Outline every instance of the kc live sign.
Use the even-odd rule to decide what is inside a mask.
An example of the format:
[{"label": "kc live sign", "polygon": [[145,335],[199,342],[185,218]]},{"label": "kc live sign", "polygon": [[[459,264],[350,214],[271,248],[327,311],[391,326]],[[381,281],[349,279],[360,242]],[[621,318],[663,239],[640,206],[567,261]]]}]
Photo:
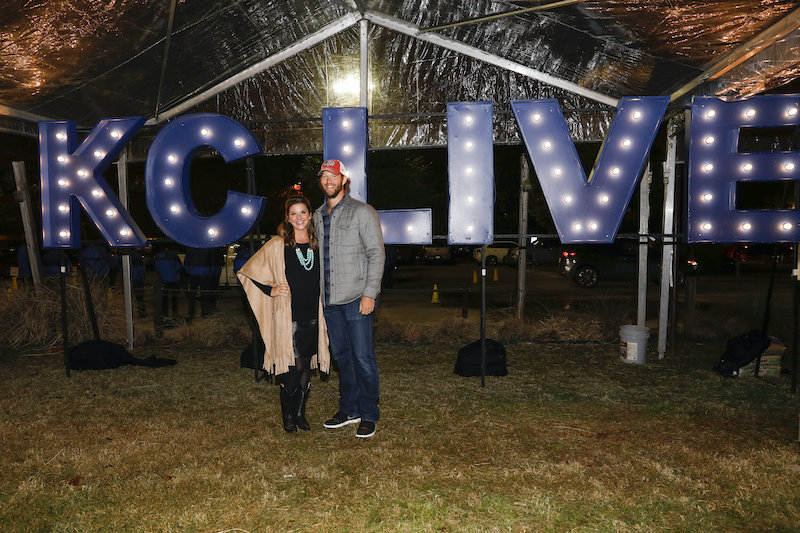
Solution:
[{"label": "kc live sign", "polygon": [[[695,97],[692,102],[688,169],[688,242],[800,242],[800,212],[793,210],[736,210],[736,183],[742,181],[797,181],[800,177],[800,150],[744,153],[737,148],[741,128],[796,127],[800,124],[800,95],[770,95],[729,103],[714,97]],[[669,102],[667,97],[623,97],[593,169],[587,179],[557,100],[511,101],[511,105],[562,243],[613,242]],[[75,124],[69,121],[42,121],[39,125],[43,243],[45,248],[79,248],[79,220],[82,207],[112,248],[146,246],[145,236],[101,175],[145,122],[141,117],[102,119],[79,146]],[[239,239],[253,227],[266,203],[266,198],[228,191],[224,207],[212,217],[202,216],[193,205],[189,185],[190,163],[198,147],[213,147],[227,163],[262,152],[256,138],[238,122],[219,114],[191,114],[173,120],[159,131],[148,152],[145,170],[147,207],[161,230],[178,243],[193,247],[218,247]],[[447,105],[449,205],[448,243],[453,244],[487,244],[493,242],[493,212],[494,196],[492,110],[491,102],[454,102]],[[365,108],[327,108],[323,110],[323,158],[342,160],[350,171],[352,197],[366,201],[367,112]],[[384,239],[387,244],[423,244],[432,242],[431,209],[380,211]]]}]

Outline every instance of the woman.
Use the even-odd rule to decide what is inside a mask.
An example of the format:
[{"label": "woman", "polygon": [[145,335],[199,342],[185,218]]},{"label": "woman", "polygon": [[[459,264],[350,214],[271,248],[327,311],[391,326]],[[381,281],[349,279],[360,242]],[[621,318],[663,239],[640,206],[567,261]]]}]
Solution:
[{"label": "woman", "polygon": [[330,363],[327,332],[322,312],[319,278],[319,252],[314,230],[310,203],[305,197],[295,196],[287,199],[285,205],[285,220],[278,226],[278,235],[269,240],[237,273],[259,326],[260,332],[265,344],[264,370],[271,374],[285,374],[280,390],[280,395],[283,423],[286,432],[309,431],[310,427],[305,417],[305,409],[310,387],[310,370],[317,367],[327,374]]}]

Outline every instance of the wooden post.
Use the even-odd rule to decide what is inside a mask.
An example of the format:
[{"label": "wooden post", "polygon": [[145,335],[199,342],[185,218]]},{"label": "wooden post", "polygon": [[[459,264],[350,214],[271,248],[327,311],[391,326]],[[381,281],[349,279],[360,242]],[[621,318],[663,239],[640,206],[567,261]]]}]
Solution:
[{"label": "wooden post", "polygon": [[25,234],[31,273],[35,289],[38,293],[41,285],[41,281],[39,249],[39,239],[36,230],[31,203],[24,162],[15,160],[12,164],[24,230]]}]

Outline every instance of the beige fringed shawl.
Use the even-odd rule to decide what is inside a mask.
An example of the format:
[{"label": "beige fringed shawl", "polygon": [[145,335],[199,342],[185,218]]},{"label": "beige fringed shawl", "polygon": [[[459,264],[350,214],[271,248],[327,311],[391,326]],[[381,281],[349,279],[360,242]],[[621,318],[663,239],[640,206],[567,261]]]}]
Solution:
[{"label": "beige fringed shawl", "polygon": [[[292,338],[291,307],[291,297],[270,297],[263,293],[251,280],[273,287],[282,284],[289,285],[285,274],[284,241],[279,235],[271,239],[247,261],[237,274],[258,323],[261,335],[266,348],[264,356],[264,370],[270,374],[281,374],[287,372],[289,366],[294,364],[294,354]],[[329,373],[330,359],[327,331],[320,300],[319,306],[318,321],[319,332],[318,353],[311,360],[311,368],[318,368],[323,372]]]}]

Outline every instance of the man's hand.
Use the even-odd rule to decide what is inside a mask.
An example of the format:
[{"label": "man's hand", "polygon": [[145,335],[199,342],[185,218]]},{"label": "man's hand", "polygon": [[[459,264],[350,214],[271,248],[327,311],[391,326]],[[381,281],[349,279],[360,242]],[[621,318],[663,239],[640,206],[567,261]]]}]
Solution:
[{"label": "man's hand", "polygon": [[359,310],[360,314],[365,315],[369,315],[374,311],[375,307],[375,299],[370,297],[362,296],[360,301]]}]

